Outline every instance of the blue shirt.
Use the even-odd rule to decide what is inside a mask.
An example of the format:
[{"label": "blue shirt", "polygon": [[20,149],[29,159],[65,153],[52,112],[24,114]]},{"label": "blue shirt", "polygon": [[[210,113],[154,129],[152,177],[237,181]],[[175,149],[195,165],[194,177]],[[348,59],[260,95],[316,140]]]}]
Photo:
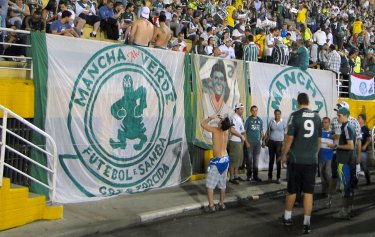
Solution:
[{"label": "blue shirt", "polygon": [[251,116],[249,116],[246,121],[245,124],[245,129],[248,142],[253,143],[260,143],[261,141],[261,133],[263,130],[263,124],[262,120],[258,117],[255,118]]},{"label": "blue shirt", "polygon": [[107,6],[104,6],[100,7],[99,11],[99,15],[100,19],[105,20],[109,19],[107,18],[112,18],[114,17],[114,13],[113,8],[109,9]]},{"label": "blue shirt", "polygon": [[66,29],[70,29],[73,27],[68,23],[63,23],[59,20],[54,20],[56,21],[53,21],[50,27],[51,34],[54,31],[56,31],[60,33],[64,30]]},{"label": "blue shirt", "polygon": [[270,140],[275,141],[284,141],[284,136],[286,132],[285,133],[287,126],[286,121],[282,120],[280,120],[277,124],[275,120],[271,120],[270,124],[270,128],[267,129],[270,129]]},{"label": "blue shirt", "polygon": [[318,154],[318,161],[321,162],[332,160],[333,154],[333,150],[326,145],[329,143],[333,144],[334,142],[334,140],[332,136],[330,131],[324,131],[323,129],[322,134],[321,143],[321,147]]}]

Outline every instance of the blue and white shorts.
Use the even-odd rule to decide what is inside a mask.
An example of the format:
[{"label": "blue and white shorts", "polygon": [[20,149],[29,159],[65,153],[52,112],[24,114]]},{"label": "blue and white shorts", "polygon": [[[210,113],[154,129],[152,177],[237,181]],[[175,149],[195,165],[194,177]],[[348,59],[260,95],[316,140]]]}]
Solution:
[{"label": "blue and white shorts", "polygon": [[206,187],[211,189],[215,189],[217,187],[220,189],[225,189],[226,187],[227,169],[221,174],[219,173],[217,168],[215,165],[211,165],[208,171],[206,181]]}]

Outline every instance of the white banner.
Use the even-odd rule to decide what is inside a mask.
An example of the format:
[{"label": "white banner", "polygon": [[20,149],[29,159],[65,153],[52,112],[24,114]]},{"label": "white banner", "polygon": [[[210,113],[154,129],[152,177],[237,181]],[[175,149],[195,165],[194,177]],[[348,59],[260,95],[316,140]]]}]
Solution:
[{"label": "white banner", "polygon": [[[192,55],[195,72],[193,72],[193,83],[195,115],[193,119],[195,128],[195,145],[203,147],[207,147],[207,145],[212,145],[212,134],[202,129],[200,122],[205,118],[214,114],[225,116],[233,116],[235,104],[242,102],[246,107],[247,103],[248,87],[244,78],[243,67],[243,61],[239,60],[230,60],[198,55]],[[217,120],[211,122],[212,126],[217,124]]]},{"label": "white banner", "polygon": [[352,74],[350,80],[350,97],[351,99],[364,100],[371,100],[375,99],[374,82],[374,78],[375,77],[371,76],[356,74]]},{"label": "white banner", "polygon": [[[266,131],[269,121],[274,118],[274,109],[281,109],[283,119],[288,120],[290,114],[294,111],[298,110],[297,97],[299,93],[304,92],[309,95],[310,103],[309,109],[319,111],[319,116],[322,118],[326,116],[332,118],[335,114],[333,109],[336,104],[338,99],[336,89],[335,75],[329,71],[309,69],[305,71],[295,67],[283,66],[278,65],[249,62],[251,97],[252,98],[251,105],[256,105],[258,108],[258,115],[263,121],[264,127],[264,131]],[[259,163],[259,167],[263,169],[268,168],[268,153],[263,151]]]},{"label": "white banner", "polygon": [[45,126],[45,130],[56,140],[59,158],[57,185],[57,201],[62,203],[88,201],[125,193],[132,193],[179,184],[191,175],[191,171],[185,133],[184,108],[184,54],[167,51],[144,48],[50,35],[46,36],[48,58],[48,91]]}]

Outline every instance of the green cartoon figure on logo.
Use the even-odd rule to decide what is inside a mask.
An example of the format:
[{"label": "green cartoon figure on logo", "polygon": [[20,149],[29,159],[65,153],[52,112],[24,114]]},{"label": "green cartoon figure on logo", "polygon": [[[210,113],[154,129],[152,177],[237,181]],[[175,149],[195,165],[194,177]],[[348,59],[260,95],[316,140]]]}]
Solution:
[{"label": "green cartoon figure on logo", "polygon": [[123,82],[124,96],[116,102],[111,106],[111,113],[114,118],[118,120],[122,120],[121,129],[118,129],[117,141],[110,139],[110,144],[112,148],[117,149],[125,149],[127,145],[126,139],[134,140],[135,139],[140,139],[140,142],[134,146],[134,150],[141,150],[143,146],[147,140],[145,133],[146,129],[144,126],[143,119],[142,115],[144,110],[147,106],[146,101],[146,87],[140,87],[134,91],[133,84],[133,78],[129,75],[125,75]]}]

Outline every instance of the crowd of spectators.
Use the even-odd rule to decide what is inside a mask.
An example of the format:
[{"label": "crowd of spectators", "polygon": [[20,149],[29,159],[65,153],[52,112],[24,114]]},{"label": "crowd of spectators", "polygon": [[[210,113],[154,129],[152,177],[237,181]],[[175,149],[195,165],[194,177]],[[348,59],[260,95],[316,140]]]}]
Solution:
[{"label": "crowd of spectators", "polygon": [[[122,41],[126,44],[138,44],[136,38],[148,34],[142,41],[141,46],[155,46],[159,48],[213,56],[224,58],[298,66],[304,69],[308,67],[326,69],[347,76],[353,73],[364,73],[375,74],[375,35],[374,18],[375,0],[335,0],[331,1],[323,0],[218,0],[103,0],[99,3],[95,0],[51,0],[43,7],[42,0],[0,0],[1,8],[1,27],[39,31],[73,37],[81,37],[86,29],[91,29],[90,37],[96,37],[100,28],[104,32],[107,39]],[[5,42],[14,42],[17,37],[4,31],[1,38]],[[142,32],[144,27],[150,27],[151,34],[146,30]],[[144,18],[153,26],[144,25]],[[87,23],[92,28],[84,27]]]}]

